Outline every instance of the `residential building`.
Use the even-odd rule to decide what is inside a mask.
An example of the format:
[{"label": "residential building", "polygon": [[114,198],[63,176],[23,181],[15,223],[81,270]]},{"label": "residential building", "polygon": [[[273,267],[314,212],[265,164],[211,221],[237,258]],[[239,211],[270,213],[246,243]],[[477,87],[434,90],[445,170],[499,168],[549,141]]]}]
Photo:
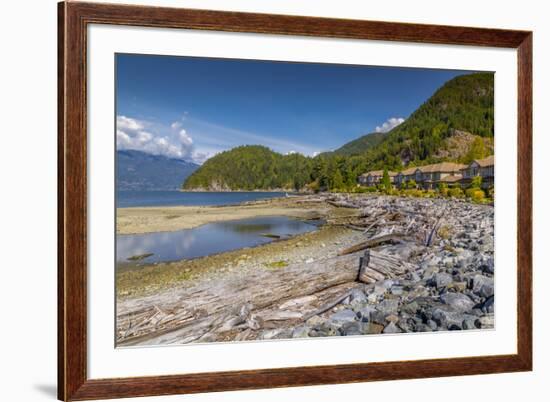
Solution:
[{"label": "residential building", "polygon": [[[390,180],[392,184],[399,188],[404,188],[409,180],[415,180],[417,188],[428,189],[436,189],[440,183],[445,183],[449,185],[458,184],[464,187],[468,186],[474,176],[479,176],[483,177],[482,186],[484,188],[492,186],[494,182],[494,155],[486,158],[475,160],[468,165],[450,162],[444,162],[422,166],[409,168],[397,173],[393,172],[389,172]],[[383,170],[377,170],[362,174],[359,178],[359,184],[366,186],[375,186],[382,182]]]},{"label": "residential building", "polygon": [[449,162],[442,162],[440,163],[422,166],[417,168],[415,172],[415,180],[419,186],[425,189],[435,189],[439,183],[447,183],[451,182],[453,183],[459,181],[462,177],[461,170],[467,167],[466,165]]},{"label": "residential building", "polygon": [[404,170],[398,173],[395,178],[395,185],[400,188],[404,187],[408,181],[413,180],[415,180],[415,173],[417,168],[416,167],[412,167]]},{"label": "residential building", "polygon": [[[370,187],[375,186],[381,183],[383,178],[384,170],[374,170],[376,171],[371,171],[363,174],[359,176],[359,184]],[[397,174],[396,172],[388,171],[388,174],[390,179],[390,183],[394,183],[395,178]]]},{"label": "residential building", "polygon": [[482,188],[486,188],[490,187],[494,185],[494,155],[481,159],[477,159],[473,161],[468,165],[461,169],[462,177],[462,184],[467,187],[471,182],[474,177],[478,176],[482,176]]}]

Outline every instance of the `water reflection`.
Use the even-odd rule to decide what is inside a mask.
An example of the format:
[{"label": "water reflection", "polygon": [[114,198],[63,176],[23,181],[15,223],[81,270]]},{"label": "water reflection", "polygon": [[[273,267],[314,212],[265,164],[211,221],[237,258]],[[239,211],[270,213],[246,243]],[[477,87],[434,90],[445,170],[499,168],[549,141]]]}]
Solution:
[{"label": "water reflection", "polygon": [[255,246],[273,241],[277,237],[283,238],[315,230],[319,222],[302,221],[284,217],[263,217],[249,219],[211,223],[192,229],[173,232],[167,232],[132,235],[117,235],[117,262],[124,262],[133,257],[140,256],[153,253],[142,260],[145,262],[169,261],[194,258],[203,256],[242,248]]}]

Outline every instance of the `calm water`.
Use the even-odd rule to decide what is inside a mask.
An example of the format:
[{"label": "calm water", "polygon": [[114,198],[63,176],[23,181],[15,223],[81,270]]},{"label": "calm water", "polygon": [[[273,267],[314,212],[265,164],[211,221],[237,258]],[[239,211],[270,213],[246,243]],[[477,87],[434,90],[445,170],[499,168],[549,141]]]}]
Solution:
[{"label": "calm water", "polygon": [[195,206],[226,205],[237,204],[243,202],[284,196],[286,193],[278,192],[191,192],[169,191],[117,191],[117,208],[126,207],[165,206]]},{"label": "calm water", "polygon": [[130,257],[152,253],[153,255],[141,260],[145,262],[169,261],[194,258],[247,247],[252,247],[273,241],[275,239],[264,235],[277,235],[283,238],[315,230],[320,222],[297,220],[285,217],[261,217],[255,218],[212,223],[195,228],[173,232],[166,232],[132,235],[117,235],[117,261],[121,262],[126,261]]}]

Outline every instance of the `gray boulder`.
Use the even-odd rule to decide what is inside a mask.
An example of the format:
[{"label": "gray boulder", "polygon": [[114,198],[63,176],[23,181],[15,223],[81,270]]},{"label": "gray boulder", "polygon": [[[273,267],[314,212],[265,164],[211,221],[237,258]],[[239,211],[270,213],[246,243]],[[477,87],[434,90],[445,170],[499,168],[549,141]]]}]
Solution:
[{"label": "gray boulder", "polygon": [[478,295],[486,298],[492,296],[494,293],[494,280],[492,277],[488,277],[483,275],[478,274],[473,277],[471,287],[473,292]]},{"label": "gray boulder", "polygon": [[386,316],[390,315],[391,314],[396,314],[399,306],[399,301],[396,299],[385,299],[376,306],[376,310],[377,310]]},{"label": "gray boulder", "polygon": [[484,303],[481,309],[483,312],[488,313],[494,313],[494,296],[490,296]]},{"label": "gray boulder", "polygon": [[372,313],[376,312],[376,309],[371,305],[367,305],[360,309],[357,313],[361,319],[361,321],[366,322],[370,320],[370,317]]},{"label": "gray boulder", "polygon": [[395,324],[396,323],[390,322],[383,330],[382,332],[385,334],[400,333],[403,331]]},{"label": "gray boulder", "polygon": [[462,328],[465,330],[469,330],[478,329],[478,325],[477,327],[476,324],[477,320],[473,318],[468,318],[463,321]]},{"label": "gray boulder", "polygon": [[304,338],[309,337],[310,328],[304,325],[297,327],[293,330],[292,334],[292,338]]},{"label": "gray boulder", "polygon": [[364,292],[359,289],[354,289],[351,291],[350,298],[350,302],[351,304],[355,304],[362,303],[367,301],[367,297]]},{"label": "gray boulder", "polygon": [[469,297],[461,293],[445,293],[440,296],[441,301],[447,305],[451,306],[455,311],[460,312],[466,312],[472,310],[475,304]]},{"label": "gray boulder", "polygon": [[331,321],[336,324],[342,324],[355,321],[357,317],[356,313],[352,310],[348,309],[344,309],[330,316],[330,321]]},{"label": "gray boulder", "polygon": [[342,325],[339,330],[340,334],[346,336],[352,336],[361,335],[367,332],[367,330],[368,324],[360,322],[349,322]]},{"label": "gray boulder", "polygon": [[453,282],[453,278],[450,274],[446,273],[438,273],[433,276],[432,281],[432,285],[439,289],[442,288],[446,287],[452,283]]},{"label": "gray boulder", "polygon": [[494,327],[494,315],[490,314],[490,315],[483,316],[478,318],[476,322],[476,326],[477,325],[482,329],[493,329]]},{"label": "gray boulder", "polygon": [[443,327],[445,329],[449,329],[455,327],[462,328],[462,325],[465,318],[463,314],[453,310],[450,306],[443,305],[439,307],[434,308],[432,312],[432,316],[433,320],[437,323],[439,327]]}]

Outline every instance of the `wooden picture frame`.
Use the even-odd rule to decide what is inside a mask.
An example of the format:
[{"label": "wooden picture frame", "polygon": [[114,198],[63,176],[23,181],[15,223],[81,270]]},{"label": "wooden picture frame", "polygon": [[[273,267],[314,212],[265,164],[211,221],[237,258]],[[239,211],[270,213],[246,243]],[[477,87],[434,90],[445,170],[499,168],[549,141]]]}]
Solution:
[{"label": "wooden picture frame", "polygon": [[[58,4],[58,130],[58,396],[60,400],[81,400],[282,387],[496,373],[527,371],[532,369],[532,32],[490,29],[290,16],[71,2],[63,2]],[[518,49],[518,157],[517,310],[517,353],[508,355],[303,367],[128,378],[89,379],[87,375],[87,131],[87,104],[86,93],[87,71],[87,25],[101,24],[308,36],[494,47]]]}]

